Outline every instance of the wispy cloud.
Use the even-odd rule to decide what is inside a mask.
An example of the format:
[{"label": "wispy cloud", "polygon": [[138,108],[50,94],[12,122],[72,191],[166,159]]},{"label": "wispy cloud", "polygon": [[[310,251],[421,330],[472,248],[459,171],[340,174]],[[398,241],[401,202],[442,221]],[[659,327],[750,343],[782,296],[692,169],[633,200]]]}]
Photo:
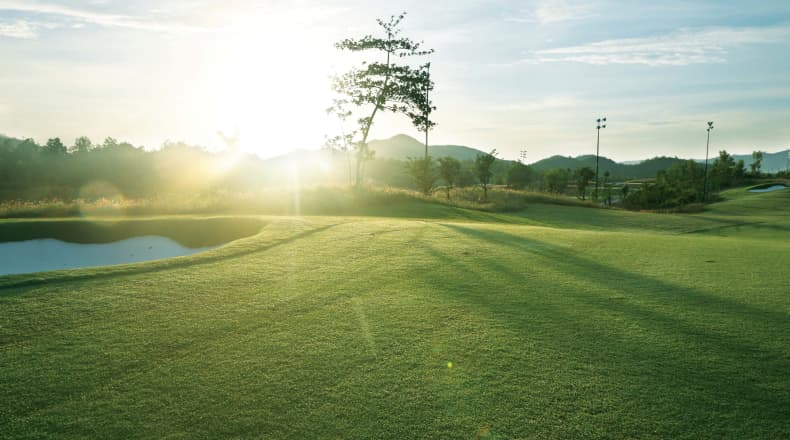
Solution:
[{"label": "wispy cloud", "polygon": [[4,23],[0,22],[0,37],[4,37],[22,39],[31,39],[36,38],[37,34],[35,24],[27,21],[20,20],[18,21]]},{"label": "wispy cloud", "polygon": [[684,30],[668,34],[645,38],[612,39],[583,45],[533,51],[532,56],[522,61],[528,63],[574,62],[598,65],[613,64],[638,64],[654,66],[683,66],[692,64],[727,63],[728,49],[744,45],[763,44],[786,41],[790,34],[790,27],[772,27],[770,28],[721,28],[697,30]]},{"label": "wispy cloud", "polygon": [[[165,22],[152,19],[124,15],[99,12],[49,3],[29,2],[23,2],[11,0],[0,0],[0,10],[4,10],[29,13],[33,14],[64,17],[77,22],[88,23],[108,27],[118,27],[142,30],[172,32],[201,32],[215,30],[211,28],[199,27],[176,22]],[[30,27],[27,39],[35,37],[35,29]]]},{"label": "wispy cloud", "polygon": [[505,18],[505,21],[519,23],[531,23],[548,24],[574,20],[578,20],[591,17],[591,6],[584,4],[570,4],[563,0],[546,0],[541,2],[533,9],[516,16]]},{"label": "wispy cloud", "polygon": [[37,38],[41,29],[53,29],[61,26],[56,23],[42,22],[19,19],[21,20],[0,22],[0,37],[23,39],[33,39]]}]

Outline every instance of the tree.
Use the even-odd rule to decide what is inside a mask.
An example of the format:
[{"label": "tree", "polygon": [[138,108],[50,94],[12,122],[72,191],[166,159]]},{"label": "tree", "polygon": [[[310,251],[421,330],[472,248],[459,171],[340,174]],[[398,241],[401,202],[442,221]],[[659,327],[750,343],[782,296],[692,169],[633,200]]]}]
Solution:
[{"label": "tree", "polygon": [[66,154],[67,150],[65,146],[61,141],[59,137],[51,138],[47,141],[45,147],[45,151],[51,154],[56,155],[61,155]]},{"label": "tree", "polygon": [[666,172],[666,181],[668,186],[671,186],[680,204],[702,201],[703,197],[704,171],[704,167],[695,161],[691,160],[686,160],[673,164]]},{"label": "tree", "polygon": [[[668,170],[658,170],[654,183],[646,183],[623,194],[623,206],[629,209],[663,209],[676,207],[704,201],[706,195],[703,191],[705,170],[704,166],[692,160],[686,160],[675,163]],[[739,164],[727,165],[733,163],[732,158],[726,152],[722,152],[710,170],[714,187],[720,183],[722,174],[728,176],[727,179],[737,178]]]},{"label": "tree", "polygon": [[763,159],[763,151],[754,151],[752,154],[753,162],[750,164],[751,172],[755,177],[760,175],[761,164]]},{"label": "tree", "polygon": [[79,153],[83,153],[87,152],[91,150],[93,146],[91,140],[86,136],[82,136],[75,139],[74,148],[73,146],[73,151]]},{"label": "tree", "polygon": [[450,192],[454,185],[458,183],[461,176],[461,164],[458,160],[448,156],[438,159],[439,167],[439,173],[445,184],[447,198],[450,199]]},{"label": "tree", "polygon": [[742,160],[737,161],[725,150],[719,152],[719,157],[715,160],[711,171],[713,184],[715,189],[729,187],[734,185],[741,181],[745,175],[745,166]]},{"label": "tree", "polygon": [[[582,200],[586,200],[587,188],[591,179],[595,176],[595,172],[589,167],[583,167],[575,170],[574,175],[576,181],[577,191],[577,196]],[[607,170],[606,174],[608,178],[608,171]]]},{"label": "tree", "polygon": [[475,169],[476,175],[483,189],[484,193],[483,200],[487,200],[487,192],[489,183],[493,174],[491,167],[495,161],[497,152],[495,148],[492,151],[486,154],[478,155],[475,160]]},{"label": "tree", "polygon": [[334,100],[333,105],[330,111],[336,113],[343,121],[354,113],[350,106],[365,115],[357,119],[360,139],[352,144],[356,158],[356,187],[362,186],[365,163],[373,158],[374,152],[370,150],[367,141],[377,113],[387,111],[398,114],[407,114],[415,125],[425,127],[426,132],[432,126],[426,115],[426,110],[431,107],[426,91],[433,87],[425,65],[417,70],[408,65],[396,63],[398,59],[402,60],[409,57],[427,55],[434,51],[421,49],[421,44],[400,36],[400,24],[406,13],[397,16],[391,16],[389,21],[376,20],[384,33],[383,37],[367,35],[359,39],[346,39],[336,44],[337,49],[355,52],[374,51],[379,53],[385,58],[384,62],[377,61],[363,63],[361,68],[354,68],[344,74],[333,78],[332,88],[341,97]]},{"label": "tree", "polygon": [[436,179],[436,175],[434,167],[433,158],[430,156],[420,158],[408,158],[406,163],[407,171],[414,181],[416,186],[419,191],[426,195],[430,195],[431,191],[433,190]]},{"label": "tree", "polygon": [[545,185],[549,192],[563,193],[568,184],[570,174],[568,170],[560,168],[555,168],[545,172],[544,177]]},{"label": "tree", "polygon": [[111,137],[106,137],[102,145],[102,148],[106,149],[110,149],[118,146],[118,141],[115,139]]},{"label": "tree", "polygon": [[430,93],[433,89],[434,85],[430,78],[430,63],[426,63],[425,65],[421,66],[419,72],[422,89],[412,88],[409,92],[413,94],[409,100],[410,105],[406,112],[417,130],[424,133],[425,137],[424,141],[425,149],[424,158],[429,158],[428,149],[428,132],[437,124],[430,119],[431,114],[436,108],[430,100]]},{"label": "tree", "polygon": [[469,166],[464,166],[462,163],[462,169],[457,181],[456,186],[463,188],[469,187],[474,185],[477,183],[477,179],[473,170],[474,163],[470,161]]},{"label": "tree", "polygon": [[733,184],[738,184],[743,181],[746,175],[746,169],[744,161],[740,158],[736,163],[733,172]]},{"label": "tree", "polygon": [[507,173],[506,182],[509,187],[517,189],[522,189],[527,187],[534,180],[534,172],[532,168],[519,162],[515,162],[510,168]]}]

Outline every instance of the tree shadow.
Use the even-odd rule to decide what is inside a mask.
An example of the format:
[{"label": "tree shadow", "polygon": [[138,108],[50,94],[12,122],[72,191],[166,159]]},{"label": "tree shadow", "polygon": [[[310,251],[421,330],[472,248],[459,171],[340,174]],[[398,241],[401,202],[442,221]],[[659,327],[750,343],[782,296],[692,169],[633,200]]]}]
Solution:
[{"label": "tree shadow", "polygon": [[747,222],[743,223],[738,223],[689,231],[686,233],[701,234],[726,235],[725,233],[733,231],[737,233],[741,231],[741,228],[762,231],[785,233],[790,232],[790,225],[783,225],[778,223],[768,222]]},{"label": "tree shadow", "polygon": [[[720,407],[719,422],[724,422],[728,411],[738,410],[737,420],[759,425],[761,419],[775,424],[778,417],[790,411],[790,391],[787,386],[790,368],[790,355],[779,348],[734,333],[729,325],[757,328],[756,334],[773,335],[785,339],[790,320],[784,312],[760,308],[588,260],[549,243],[499,231],[477,229],[453,224],[441,225],[476,240],[510,248],[532,260],[530,264],[547,264],[569,278],[589,283],[590,289],[569,288],[562,291],[563,299],[555,302],[549,298],[527,298],[532,294],[526,287],[528,273],[517,270],[493,256],[473,259],[472,263],[426,243],[424,250],[433,257],[468,274],[478,274],[489,287],[490,295],[453,293],[465,291],[464,281],[446,278],[438,281],[427,275],[422,280],[456,299],[485,308],[499,320],[503,320],[529,338],[535,337],[561,347],[574,356],[577,349],[586,351],[580,357],[587,362],[592,358],[619,374],[640,376],[641,390],[619,390],[620,398],[645,403],[651,396],[638,394],[650,390],[671,393],[679,391],[672,406],[661,406],[661,411],[690,410],[697,413],[706,404],[724,402],[730,407]],[[601,315],[627,318],[624,323],[642,328],[647,333],[634,335],[618,332],[629,327],[602,319]],[[603,295],[597,292],[601,286],[622,294],[615,296]],[[697,414],[684,423],[706,423]],[[544,312],[543,322],[532,322]],[[514,280],[525,280],[524,285],[514,285]],[[491,274],[505,274],[500,280]]]},{"label": "tree shadow", "polygon": [[[622,291],[630,287],[641,297],[664,302],[669,298],[677,305],[696,308],[706,312],[713,309],[741,316],[755,322],[765,321],[775,326],[787,326],[790,322],[790,315],[779,311],[764,309],[722,297],[706,293],[696,289],[674,285],[654,278],[627,271],[579,257],[571,252],[545,242],[494,230],[484,230],[453,224],[442,224],[442,226],[476,239],[493,243],[519,251],[537,255],[549,261],[557,268],[574,277],[583,277],[592,282],[608,285],[617,283]],[[647,290],[644,286],[650,286]]]}]

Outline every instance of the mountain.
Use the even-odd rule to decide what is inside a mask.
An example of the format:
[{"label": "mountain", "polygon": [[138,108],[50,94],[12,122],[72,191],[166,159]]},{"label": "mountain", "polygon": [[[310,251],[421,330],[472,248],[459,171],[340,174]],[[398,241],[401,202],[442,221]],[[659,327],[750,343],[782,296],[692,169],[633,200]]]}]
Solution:
[{"label": "mountain", "polygon": [[[790,149],[786,149],[786,150],[770,153],[763,151],[763,159],[761,165],[761,171],[765,173],[774,173],[787,170],[790,157]],[[748,170],[753,161],[751,154],[742,154],[744,155],[733,154],[734,161],[743,160]],[[712,156],[708,158],[710,164],[718,156]],[[702,163],[705,159],[694,159],[698,162]]]},{"label": "mountain", "polygon": [[[602,176],[608,170],[612,179],[641,178],[654,178],[658,170],[667,169],[675,163],[684,161],[682,159],[665,157],[658,157],[635,163],[618,163],[608,158],[601,156],[599,159],[599,172]],[[576,157],[554,156],[531,164],[535,169],[542,170],[557,168],[569,169],[573,170],[584,167],[589,167],[594,170],[596,166],[596,159],[594,155],[585,155]]]},{"label": "mountain", "polygon": [[[376,152],[374,157],[390,159],[404,160],[410,157],[418,158],[424,155],[425,147],[423,143],[409,136],[400,134],[386,140],[374,140],[369,142],[369,147]],[[473,160],[479,155],[486,153],[478,149],[464,146],[452,145],[429,145],[429,155],[435,158],[449,156],[459,160]]]},{"label": "mountain", "polygon": [[[645,160],[619,163],[601,155],[599,159],[599,172],[602,176],[607,170],[613,180],[654,178],[659,170],[666,170],[674,164],[685,160],[675,157],[657,157]],[[375,153],[375,162],[370,166],[383,174],[388,161],[401,161],[410,157],[417,158],[424,156],[424,144],[416,139],[407,135],[400,134],[387,139],[370,141],[369,146]],[[291,163],[297,162],[305,164],[313,163],[317,161],[336,162],[339,168],[346,167],[346,157],[339,153],[333,154],[327,151],[299,150],[262,161],[269,169],[290,169]],[[530,165],[540,171],[557,168],[574,170],[585,166],[595,169],[595,155],[586,155],[570,157],[556,155],[536,162]],[[484,150],[458,145],[430,145],[429,154],[435,158],[449,156],[462,161],[473,160],[480,154],[485,154]],[[775,172],[784,170],[787,164],[788,150],[775,153],[764,153],[762,172]],[[743,159],[747,167],[752,162],[751,155],[735,155],[736,160]],[[497,161],[497,168],[507,167],[511,161]],[[403,177],[404,181],[408,182],[408,177]],[[278,177],[278,173],[269,173]]]}]

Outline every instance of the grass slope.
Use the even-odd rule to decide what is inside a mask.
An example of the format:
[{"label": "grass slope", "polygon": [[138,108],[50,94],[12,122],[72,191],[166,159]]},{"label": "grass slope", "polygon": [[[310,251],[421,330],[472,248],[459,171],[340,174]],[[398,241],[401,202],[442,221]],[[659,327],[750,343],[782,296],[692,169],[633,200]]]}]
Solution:
[{"label": "grass slope", "polygon": [[[629,213],[568,206],[534,206],[517,215],[474,213],[447,207],[445,219],[433,210],[433,219],[342,217],[267,218],[262,232],[202,255],[109,269],[91,269],[54,273],[45,284],[0,288],[0,432],[7,437],[193,438],[242,437],[285,438],[782,438],[790,437],[790,303],[786,282],[790,260],[786,193],[748,194],[735,191],[708,212],[692,216]],[[771,240],[748,228],[721,234],[722,228],[737,222],[776,226]]]}]

